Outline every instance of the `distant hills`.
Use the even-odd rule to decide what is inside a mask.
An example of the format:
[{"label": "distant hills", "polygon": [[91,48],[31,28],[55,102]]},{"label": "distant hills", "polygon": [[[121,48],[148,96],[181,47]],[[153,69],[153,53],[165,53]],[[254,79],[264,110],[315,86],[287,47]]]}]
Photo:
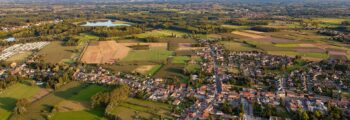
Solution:
[{"label": "distant hills", "polygon": [[299,2],[313,2],[317,3],[324,2],[350,2],[350,0],[0,0],[0,2],[4,3],[109,3],[128,2],[233,2],[252,3],[258,2],[265,3],[280,3]]}]

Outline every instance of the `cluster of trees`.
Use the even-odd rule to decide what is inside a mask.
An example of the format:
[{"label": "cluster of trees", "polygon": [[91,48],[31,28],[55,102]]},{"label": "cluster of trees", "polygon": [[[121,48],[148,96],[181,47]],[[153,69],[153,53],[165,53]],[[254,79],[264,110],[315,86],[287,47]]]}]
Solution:
[{"label": "cluster of trees", "polygon": [[251,30],[259,31],[264,32],[277,32],[280,30],[277,28],[269,27],[257,26],[256,27],[252,27]]},{"label": "cluster of trees", "polygon": [[268,25],[268,22],[267,21],[255,20],[238,19],[237,19],[234,19],[226,21],[226,24],[228,24],[242,26],[248,26],[263,25]]},{"label": "cluster of trees", "polygon": [[224,22],[223,20],[219,20],[218,18],[222,18],[225,16],[222,14],[205,13],[201,14],[181,14],[174,12],[173,11],[170,15],[168,12],[151,12],[149,13],[133,15],[128,14],[124,15],[118,15],[118,17],[111,17],[111,16],[108,18],[113,18],[127,21],[140,24],[144,26],[149,28],[164,29],[171,29],[186,32],[193,34],[202,34],[219,33],[223,33],[230,32],[231,30],[227,28],[221,27],[221,26]]},{"label": "cluster of trees", "polygon": [[101,37],[117,37],[129,35],[134,34],[142,33],[144,28],[142,28],[135,26],[131,26],[129,27],[107,27],[109,28],[101,27],[91,27],[94,28],[90,31],[89,32],[94,35]]},{"label": "cluster of trees", "polygon": [[242,113],[244,113],[243,108],[243,106],[241,105],[235,106],[231,105],[228,101],[224,101],[220,106],[219,110],[220,110],[224,113],[231,115],[237,115],[237,116]]},{"label": "cluster of trees", "polygon": [[327,114],[323,114],[322,112],[318,110],[313,111],[306,111],[299,109],[295,112],[294,111],[293,115],[292,115],[294,119],[305,120],[318,120],[322,119],[333,120],[341,120],[346,119],[346,118],[342,110],[335,106],[329,106],[327,107],[328,109]]},{"label": "cluster of trees", "polygon": [[319,30],[317,33],[324,35],[331,36],[330,40],[332,40],[342,42],[349,43],[350,41],[350,35],[344,34],[344,33],[333,30],[322,29],[324,30]]},{"label": "cluster of trees", "polygon": [[17,100],[15,110],[14,108],[14,113],[17,114],[22,114],[26,112],[27,110],[27,108],[26,108],[29,103],[29,101],[25,98],[23,99],[21,99]]},{"label": "cluster of trees", "polygon": [[27,29],[17,30],[19,31],[4,32],[0,32],[0,38],[5,38],[10,36],[14,37],[18,40],[13,42],[0,41],[0,45],[9,45],[13,44],[26,42],[41,41],[63,41],[65,42],[64,46],[65,45],[71,46],[78,45],[80,40],[73,37],[81,33],[87,33],[100,37],[119,37],[128,35],[141,33],[146,29],[141,26],[119,27],[86,27],[73,24],[69,22],[59,22],[61,23],[53,24],[48,24],[40,26],[35,26]]},{"label": "cluster of trees", "polygon": [[180,114],[183,113],[184,110],[189,107],[193,105],[196,101],[197,100],[196,97],[192,96],[188,96],[187,98],[186,96],[178,106],[171,106],[171,112],[176,114]]},{"label": "cluster of trees", "polygon": [[[32,79],[36,81],[40,81],[45,83],[47,88],[57,89],[58,88],[72,80],[74,80],[73,75],[75,71],[75,67],[72,65],[67,65],[51,64],[40,62],[36,62],[34,63],[30,63],[29,62],[28,67],[36,70],[34,74]],[[43,71],[51,70],[48,72],[51,74],[45,73]]]},{"label": "cluster of trees", "polygon": [[230,32],[230,30],[226,28],[220,26],[212,25],[207,25],[203,24],[205,25],[191,26],[187,26],[173,25],[169,27],[162,27],[166,29],[171,29],[185,32],[195,34],[204,34],[219,33],[223,33]]},{"label": "cluster of trees", "polygon": [[195,74],[200,72],[201,66],[197,64],[195,64],[189,63],[191,64],[187,64],[184,69],[184,73],[187,74]]},{"label": "cluster of trees", "polygon": [[332,30],[323,29],[316,32],[319,34],[320,34],[328,36],[335,36],[341,34],[340,32]]},{"label": "cluster of trees", "polygon": [[238,76],[234,78],[229,80],[228,82],[233,85],[244,86],[245,86],[249,87],[254,85],[254,83],[250,78],[242,76]]},{"label": "cluster of trees", "polygon": [[62,45],[69,46],[75,46],[79,45],[79,42],[80,40],[76,38],[72,37],[68,37],[62,41],[64,41],[64,44]]},{"label": "cluster of trees", "polygon": [[130,93],[130,89],[128,85],[120,85],[111,91],[97,93],[97,94],[91,97],[91,103],[93,107],[101,106],[106,107],[105,112],[105,114],[108,118],[113,119],[119,119],[119,117],[113,113],[114,108],[118,106],[121,103],[128,99]]},{"label": "cluster of trees", "polygon": [[26,79],[18,76],[11,75],[10,73],[6,73],[8,76],[4,78],[1,78],[0,81],[0,91],[3,89],[5,89],[10,86],[14,84],[23,80],[24,80]]},{"label": "cluster of trees", "polygon": [[336,35],[338,36],[334,36],[330,38],[332,40],[341,42],[348,43],[350,42],[350,36],[346,35]]},{"label": "cluster of trees", "polygon": [[261,104],[261,105],[256,102],[253,102],[253,112],[254,116],[258,116],[264,118],[269,118],[271,116],[277,116],[285,118],[288,116],[283,116],[287,114],[283,114],[282,111],[278,111],[275,106],[265,104]]}]

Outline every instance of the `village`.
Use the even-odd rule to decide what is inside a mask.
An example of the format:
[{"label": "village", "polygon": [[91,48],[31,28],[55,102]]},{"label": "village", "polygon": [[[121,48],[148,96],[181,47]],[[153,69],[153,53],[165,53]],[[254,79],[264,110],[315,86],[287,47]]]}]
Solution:
[{"label": "village", "polygon": [[[202,71],[213,74],[205,78],[206,82],[212,84],[205,84],[198,88],[195,88],[187,84],[173,85],[164,85],[165,79],[159,78],[141,77],[127,74],[121,75],[112,75],[106,70],[102,68],[98,70],[86,73],[86,71],[77,71],[75,75],[76,79],[92,82],[112,84],[121,83],[125,83],[131,86],[135,94],[141,91],[147,92],[147,99],[155,101],[160,101],[167,102],[170,100],[173,105],[181,106],[187,102],[193,102],[182,112],[175,115],[185,119],[207,119],[211,116],[221,116],[226,119],[231,119],[233,114],[222,112],[222,104],[227,102],[233,107],[239,108],[243,104],[244,117],[251,119],[262,119],[254,115],[256,106],[254,103],[258,103],[258,105],[270,105],[275,107],[282,106],[286,108],[289,112],[300,110],[307,111],[319,111],[323,113],[327,112],[327,107],[325,103],[335,105],[349,113],[349,106],[350,101],[345,99],[332,99],[333,96],[327,96],[313,92],[314,88],[340,86],[333,90],[347,89],[350,87],[341,82],[339,83],[335,82],[341,80],[338,74],[345,74],[349,75],[349,71],[336,71],[332,73],[322,69],[322,64],[310,63],[310,70],[304,70],[304,73],[299,70],[295,70],[287,74],[270,74],[263,69],[280,69],[295,64],[296,59],[284,56],[278,56],[255,52],[246,52],[224,53],[223,48],[218,45],[211,42],[206,41],[201,44],[206,44],[207,48],[203,49],[201,52],[197,52],[196,55],[201,56],[206,62],[202,63]],[[233,67],[241,69],[243,76],[248,77],[254,83],[258,83],[251,86],[243,87],[237,90],[234,89],[235,85],[230,83],[230,80],[235,79],[235,74],[228,74],[227,70]],[[323,74],[328,76],[325,82],[328,82],[327,86],[314,79]],[[302,78],[301,87],[296,87],[296,77]],[[199,79],[197,74],[192,74],[190,80],[195,81]],[[330,64],[337,61],[334,60],[325,61]],[[219,62],[218,67],[214,65],[216,60]],[[274,89],[266,89],[268,85]],[[189,101],[193,97],[196,101]],[[214,50],[216,55],[211,54]],[[213,48],[208,46],[213,44]]]},{"label": "village", "polygon": [[[199,74],[192,74],[190,78],[194,82],[199,81],[200,78],[204,78],[202,85],[198,88],[184,83],[178,84],[166,83],[167,80],[162,78],[154,78],[147,76],[135,74],[117,73],[113,73],[106,69],[101,67],[94,69],[88,69],[82,66],[77,67],[72,77],[76,80],[96,84],[126,84],[130,86],[133,97],[140,97],[148,100],[169,103],[175,106],[173,116],[183,119],[207,119],[214,116],[218,116],[223,119],[237,118],[254,119],[262,119],[263,115],[261,106],[272,106],[272,108],[285,108],[289,112],[306,111],[326,113],[328,109],[327,105],[334,105],[340,107],[348,116],[350,112],[349,110],[350,100],[339,97],[340,91],[349,89],[349,83],[342,82],[350,76],[350,71],[340,66],[343,64],[349,64],[338,60],[326,60],[321,63],[306,62],[311,67],[291,69],[290,72],[273,72],[288,68],[299,63],[298,59],[284,56],[269,55],[264,53],[256,52],[233,52],[227,53],[221,45],[211,40],[201,40],[200,44],[206,47],[194,54],[202,58],[201,67],[201,73],[205,73],[204,77]],[[25,63],[21,65],[14,64],[9,68],[1,70],[0,75],[4,79],[8,74],[25,77],[32,78],[39,75],[50,76],[58,75],[57,71],[50,69],[39,69],[31,68]],[[6,55],[28,50],[39,49],[48,44],[48,42],[39,42],[35,43],[18,44],[4,50],[3,57],[7,59]],[[326,65],[338,65],[333,70]],[[278,111],[269,118],[280,118],[275,116],[280,111]],[[36,85],[42,85],[43,81],[37,81]]]}]

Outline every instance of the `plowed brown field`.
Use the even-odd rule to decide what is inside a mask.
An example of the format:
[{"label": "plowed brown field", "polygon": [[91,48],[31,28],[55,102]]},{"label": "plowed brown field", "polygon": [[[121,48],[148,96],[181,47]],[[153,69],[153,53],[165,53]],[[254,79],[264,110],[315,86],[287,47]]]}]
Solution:
[{"label": "plowed brown field", "polygon": [[109,64],[113,63],[117,60],[119,60],[127,56],[130,50],[130,48],[123,45],[119,44],[114,41],[101,41],[94,44],[90,44],[85,50],[81,59],[82,62],[90,64],[100,64],[109,63]]}]

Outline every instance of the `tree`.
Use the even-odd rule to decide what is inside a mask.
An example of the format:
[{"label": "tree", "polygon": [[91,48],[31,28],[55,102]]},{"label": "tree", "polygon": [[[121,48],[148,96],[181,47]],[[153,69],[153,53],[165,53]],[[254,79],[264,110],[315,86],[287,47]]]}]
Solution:
[{"label": "tree", "polygon": [[120,85],[120,86],[113,90],[110,94],[110,102],[113,104],[120,104],[118,103],[122,102],[128,98],[130,92],[129,87],[130,86],[124,85]]},{"label": "tree", "polygon": [[29,101],[26,99],[21,99],[17,100],[15,109],[14,110],[15,114],[22,114],[26,112],[27,111],[26,106],[28,105]]},{"label": "tree", "polygon": [[91,97],[91,101],[92,107],[103,106],[107,106],[110,102],[110,96],[109,92],[100,92],[95,95]]},{"label": "tree", "polygon": [[302,116],[303,120],[309,120],[309,116],[306,111],[303,111],[303,112]]},{"label": "tree", "polygon": [[313,114],[314,117],[318,119],[320,119],[322,117],[322,113],[318,110],[316,110]]}]

